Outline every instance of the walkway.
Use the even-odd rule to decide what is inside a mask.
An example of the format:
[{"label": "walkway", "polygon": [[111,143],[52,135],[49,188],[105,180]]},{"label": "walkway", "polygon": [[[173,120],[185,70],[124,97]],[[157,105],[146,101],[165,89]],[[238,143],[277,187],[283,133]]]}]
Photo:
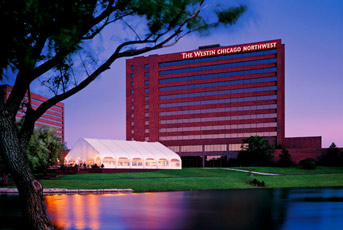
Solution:
[{"label": "walkway", "polygon": [[262,172],[258,172],[247,170],[236,169],[230,168],[224,168],[224,170],[236,171],[250,173],[259,175],[272,176],[282,176],[283,174],[266,173]]}]

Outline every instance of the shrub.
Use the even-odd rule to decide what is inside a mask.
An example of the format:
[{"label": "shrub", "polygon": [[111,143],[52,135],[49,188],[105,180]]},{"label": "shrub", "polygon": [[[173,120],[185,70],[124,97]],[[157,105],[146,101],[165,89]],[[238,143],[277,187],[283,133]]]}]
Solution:
[{"label": "shrub", "polygon": [[320,157],[320,163],[324,165],[331,166],[338,166],[343,165],[343,152],[340,152],[338,147],[334,144],[336,143],[332,143],[325,153]]},{"label": "shrub", "polygon": [[312,158],[308,158],[299,162],[299,166],[301,166],[305,169],[315,169],[316,167],[316,161]]},{"label": "shrub", "polygon": [[260,181],[255,178],[256,179],[251,180],[250,179],[248,183],[253,185],[261,187],[265,187],[266,186],[264,181]]},{"label": "shrub", "polygon": [[294,163],[291,159],[291,155],[290,155],[288,150],[284,148],[282,148],[282,152],[283,153],[279,154],[279,158],[280,158],[279,162],[278,162],[280,166],[285,167],[289,167],[294,165]]},{"label": "shrub", "polygon": [[245,165],[255,166],[270,165],[272,164],[273,157],[274,156],[270,153],[274,151],[274,148],[269,144],[268,140],[263,137],[259,136],[251,136],[251,137],[244,139],[243,138],[243,143],[241,147],[242,150],[239,152],[238,157],[240,164]]}]

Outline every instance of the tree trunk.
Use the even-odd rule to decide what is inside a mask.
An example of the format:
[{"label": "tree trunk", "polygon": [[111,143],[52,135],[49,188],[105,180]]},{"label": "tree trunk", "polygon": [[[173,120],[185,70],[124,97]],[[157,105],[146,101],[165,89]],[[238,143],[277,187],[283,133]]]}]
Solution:
[{"label": "tree trunk", "polygon": [[[15,121],[12,122],[9,118],[0,116],[0,150],[4,153],[5,161],[16,185],[18,189],[21,202],[22,213],[27,223],[28,229],[53,229],[53,226],[48,218],[45,207],[43,196],[43,187],[35,178],[29,165],[26,153],[26,145],[24,139],[20,141],[18,137],[15,125]],[[27,143],[31,136],[30,134],[25,137],[27,139]]]},{"label": "tree trunk", "polygon": [[4,186],[7,186],[8,184],[8,173],[7,172],[3,172],[2,175],[2,182]]}]

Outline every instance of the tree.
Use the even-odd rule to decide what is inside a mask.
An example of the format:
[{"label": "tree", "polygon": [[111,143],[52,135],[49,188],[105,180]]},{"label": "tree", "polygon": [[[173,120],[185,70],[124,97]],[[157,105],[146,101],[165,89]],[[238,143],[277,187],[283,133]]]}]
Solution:
[{"label": "tree", "polygon": [[280,166],[284,166],[286,167],[293,166],[294,164],[294,163],[291,158],[291,155],[290,155],[288,150],[284,147],[282,147],[282,151],[280,155],[279,153],[279,158],[280,158],[278,163],[279,163]]},{"label": "tree", "polygon": [[30,141],[28,145],[27,152],[29,162],[32,169],[34,173],[40,173],[47,169],[51,166],[56,165],[60,162],[63,162],[63,158],[62,156],[66,149],[64,144],[61,140],[56,134],[55,130],[48,127],[41,126],[35,129]]},{"label": "tree", "polygon": [[329,147],[326,152],[321,158],[320,160],[322,164],[327,165],[335,166],[342,165],[343,163],[343,154],[336,145],[335,143],[332,143]]},{"label": "tree", "polygon": [[274,148],[269,144],[268,140],[263,137],[259,136],[251,136],[251,137],[244,139],[243,138],[243,142],[241,146],[241,150],[238,155],[238,159],[241,164],[252,165],[267,165],[271,163],[274,156],[270,153],[274,151]]},{"label": "tree", "polygon": [[7,167],[0,154],[0,172],[2,176],[2,184],[5,186],[9,185],[8,184],[8,176],[9,172]]},{"label": "tree", "polygon": [[[53,105],[77,93],[86,87],[102,73],[110,68],[112,63],[120,58],[138,55],[150,51],[173,45],[183,37],[193,32],[205,32],[212,28],[222,25],[233,25],[245,10],[245,6],[229,7],[222,7],[218,9],[217,4],[212,6],[204,0],[175,0],[171,1],[159,0],[49,0],[14,0],[0,2],[2,30],[7,32],[2,34],[0,62],[1,74],[0,81],[5,77],[14,79],[13,89],[6,101],[5,92],[0,92],[0,151],[18,189],[23,207],[23,215],[26,219],[30,228],[39,229],[48,229],[53,228],[45,212],[42,193],[43,189],[41,184],[35,178],[28,164],[27,150],[29,141],[33,133],[35,121]],[[110,26],[119,24],[122,26],[124,32],[122,37],[117,41],[117,45],[111,52],[107,51],[108,56],[98,64],[89,50],[93,41],[99,37],[104,30],[109,30],[114,35],[121,35]],[[21,129],[17,131],[15,121],[16,113],[23,106],[22,102],[26,93],[30,96],[30,85],[38,81],[53,92],[53,96],[34,110],[30,102],[24,104],[25,118]]]}]

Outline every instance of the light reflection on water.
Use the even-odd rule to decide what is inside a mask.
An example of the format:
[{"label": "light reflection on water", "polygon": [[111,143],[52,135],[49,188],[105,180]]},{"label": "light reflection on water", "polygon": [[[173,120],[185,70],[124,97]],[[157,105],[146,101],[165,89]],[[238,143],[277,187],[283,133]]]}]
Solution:
[{"label": "light reflection on water", "polygon": [[[251,189],[191,191],[179,192],[147,193],[90,195],[59,195],[45,196],[48,214],[55,225],[62,229],[176,229],[261,229],[304,230],[308,229],[313,230],[329,229],[334,230],[343,229],[343,188],[302,188],[298,189]],[[13,226],[14,220],[20,218],[19,203],[18,196],[12,196],[0,195],[0,230],[7,220],[6,228]]]},{"label": "light reflection on water", "polygon": [[115,194],[93,195],[54,195],[45,197],[49,215],[56,226],[65,229],[159,229],[163,228],[168,229],[175,229],[182,228],[182,221],[187,215],[182,207],[185,205],[182,193],[173,193],[174,200],[170,197],[169,193],[144,193],[140,194]]}]

